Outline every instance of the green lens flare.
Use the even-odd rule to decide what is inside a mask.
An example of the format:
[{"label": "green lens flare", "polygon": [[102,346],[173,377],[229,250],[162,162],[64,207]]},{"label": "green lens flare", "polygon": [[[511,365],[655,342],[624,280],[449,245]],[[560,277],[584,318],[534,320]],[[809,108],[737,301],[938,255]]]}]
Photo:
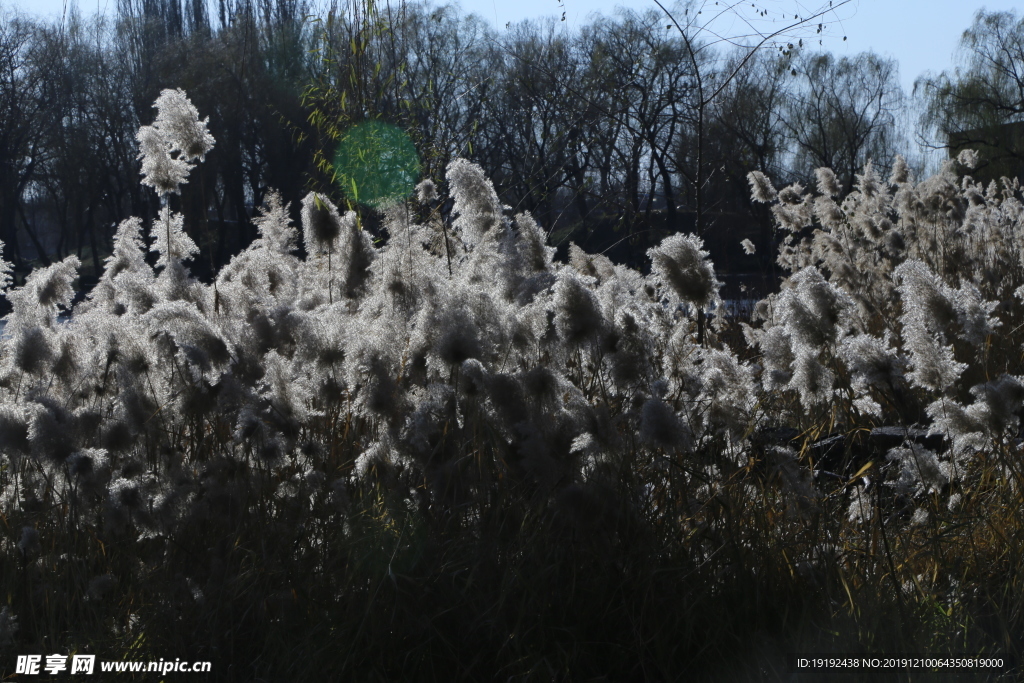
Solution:
[{"label": "green lens flare", "polygon": [[379,121],[367,121],[351,128],[340,142],[335,158],[334,167],[340,188],[352,201],[379,209],[392,202],[402,200],[414,191],[420,172],[420,161],[415,147],[407,134],[395,126]]}]

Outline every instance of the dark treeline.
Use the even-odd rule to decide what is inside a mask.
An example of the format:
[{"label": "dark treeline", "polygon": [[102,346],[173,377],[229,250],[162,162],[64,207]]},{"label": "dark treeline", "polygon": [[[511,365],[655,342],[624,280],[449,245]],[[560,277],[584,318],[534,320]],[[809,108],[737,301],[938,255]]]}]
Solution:
[{"label": "dark treeline", "polygon": [[[160,207],[156,195],[140,185],[136,130],[153,119],[152,103],[163,88],[183,88],[208,121],[217,146],[173,202],[202,251],[200,274],[225,262],[255,236],[248,219],[271,187],[294,207],[310,188],[328,192],[344,203],[344,190],[331,182],[332,151],[348,126],[368,118],[382,119],[408,131],[419,151],[425,176],[439,179],[450,160],[463,155],[479,163],[494,181],[505,205],[532,212],[561,245],[572,240],[593,251],[611,248],[620,260],[634,261],[667,232],[695,230],[698,181],[707,216],[701,230],[724,272],[768,267],[772,251],[769,215],[750,201],[746,175],[758,169],[779,182],[812,182],[814,167],[832,166],[847,193],[867,160],[886,168],[909,145],[904,122],[907,107],[895,63],[870,53],[842,59],[790,45],[756,52],[711,102],[701,106],[696,81],[731,73],[749,52],[700,49],[693,59],[680,36],[657,11],[597,18],[573,33],[555,21],[521,23],[499,31],[451,6],[393,5],[337,0],[323,12],[300,0],[119,0],[116,16],[39,23],[7,12],[0,19],[0,240],[20,272],[76,252],[84,260],[83,276],[96,276],[117,222],[135,214],[150,219]],[[960,80],[944,75],[920,88],[934,105],[923,119],[928,129],[950,137],[958,128],[942,103],[958,97]],[[1000,37],[1024,34],[1013,15],[979,15],[973,48],[997,50]],[[746,236],[758,246],[758,257],[743,257],[737,244]]]}]

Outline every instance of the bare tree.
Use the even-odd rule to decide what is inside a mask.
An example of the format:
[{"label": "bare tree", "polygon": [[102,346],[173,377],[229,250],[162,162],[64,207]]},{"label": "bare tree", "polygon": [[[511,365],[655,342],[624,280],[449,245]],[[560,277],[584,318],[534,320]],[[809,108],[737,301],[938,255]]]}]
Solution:
[{"label": "bare tree", "polygon": [[641,187],[646,189],[648,211],[653,205],[651,198],[660,186],[665,202],[667,224],[670,230],[678,229],[676,215],[678,190],[674,181],[682,169],[676,167],[673,151],[677,138],[687,124],[686,115],[693,103],[695,75],[685,54],[683,42],[672,36],[666,36],[662,18],[654,11],[641,14],[625,11],[618,22],[605,24],[601,36],[602,59],[612,68],[615,97],[610,100],[609,118],[614,120],[620,131],[615,148],[618,153],[617,163],[624,178],[624,217],[628,221],[641,210]]},{"label": "bare tree", "polygon": [[808,179],[815,168],[825,166],[833,168],[842,183],[844,194],[852,189],[857,174],[869,160],[885,167],[889,167],[898,150],[897,116],[903,107],[904,97],[899,82],[897,62],[869,53],[862,53],[852,58],[835,59],[830,53],[800,55],[794,65],[797,82],[784,109],[783,121],[794,145],[793,169]]},{"label": "bare tree", "polygon": [[571,39],[557,31],[554,22],[524,22],[512,28],[503,38],[500,45],[491,51],[490,62],[493,76],[486,79],[480,156],[488,160],[485,166],[495,169],[498,181],[506,190],[506,200],[516,208],[533,211],[551,226],[556,222],[571,173],[569,169],[579,163],[579,113],[571,89],[581,76],[584,66],[576,59]]},{"label": "bare tree", "polygon": [[[730,205],[749,206],[750,197],[747,174],[754,170],[775,176],[785,174],[786,134],[783,117],[784,106],[790,96],[790,56],[764,51],[754,56],[722,92],[710,113],[707,156],[710,169],[709,179],[716,178],[720,181],[710,195],[716,201]],[[693,150],[696,144],[681,145],[680,155]],[[734,55],[732,59],[741,59],[746,55],[742,51]]]},{"label": "bare tree", "polygon": [[414,139],[419,143],[426,177],[441,178],[449,162],[455,157],[480,148],[474,138],[481,125],[487,95],[493,88],[493,73],[483,67],[487,64],[487,43],[493,36],[484,22],[475,16],[461,16],[451,5],[431,10],[426,5],[414,5],[404,14],[403,25],[395,28],[404,58],[404,97],[410,112],[408,119]]},{"label": "bare tree", "polygon": [[0,14],[0,235],[17,265],[22,262],[16,221],[20,216],[24,230],[44,263],[48,263],[46,250],[26,218],[23,201],[26,191],[37,178],[38,172],[52,151],[45,143],[47,133],[55,123],[55,98],[61,93],[57,76],[58,56],[47,41],[39,39],[39,27],[21,18]]},{"label": "bare tree", "polygon": [[[782,41],[789,39],[800,41],[798,36],[816,28],[818,34],[827,28],[825,22],[836,16],[835,12],[851,0],[830,1],[809,12],[798,10],[791,14],[762,4],[752,3],[749,10],[744,2],[711,2],[706,0],[686,6],[679,17],[679,10],[671,11],[659,0],[654,0],[683,40],[686,56],[692,67],[695,82],[696,96],[691,105],[695,122],[695,168],[693,182],[696,210],[696,231],[701,234],[704,230],[706,209],[704,200],[707,169],[704,158],[709,110],[725,90],[760,50],[767,48],[783,49]],[[705,54],[721,44],[731,45],[742,50],[740,58],[724,63],[718,60],[706,58]],[[719,25],[723,18],[737,20],[742,29],[738,35],[723,33]],[[775,23],[767,23],[764,19],[772,19]]]}]

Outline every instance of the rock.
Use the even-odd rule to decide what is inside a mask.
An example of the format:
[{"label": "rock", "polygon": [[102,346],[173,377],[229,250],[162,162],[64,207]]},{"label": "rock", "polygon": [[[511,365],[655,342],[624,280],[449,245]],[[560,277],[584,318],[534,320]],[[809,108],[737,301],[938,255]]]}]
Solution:
[{"label": "rock", "polygon": [[944,449],[944,441],[941,435],[929,435],[928,430],[915,427],[885,426],[872,429],[869,436],[869,444],[878,451],[884,451],[901,446],[907,441],[912,441],[934,451],[938,452]]}]

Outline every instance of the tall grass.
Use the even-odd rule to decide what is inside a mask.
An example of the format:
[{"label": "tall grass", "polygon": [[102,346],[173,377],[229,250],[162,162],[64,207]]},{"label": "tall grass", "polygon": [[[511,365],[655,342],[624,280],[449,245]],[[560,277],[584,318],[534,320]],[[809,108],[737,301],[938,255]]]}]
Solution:
[{"label": "tall grass", "polygon": [[[745,345],[722,313],[714,267],[696,236],[672,235],[651,252],[651,273],[640,273],[574,247],[562,264],[529,214],[510,215],[477,165],[458,159],[447,170],[450,216],[429,181],[416,200],[387,208],[385,239],[376,242],[323,196],[302,202],[303,257],[288,209],[272,194],[256,221],[260,237],[206,285],[191,276],[186,263],[198,250],[169,206],[147,232],[159,259],[151,266],[142,220],[124,221],[98,286],[74,308],[75,258],[36,271],[6,294],[13,306],[0,347],[0,586],[0,673],[11,673],[15,653],[89,652],[106,659],[209,659],[217,680],[785,680],[787,652],[995,652],[1019,658],[1023,631],[1020,379],[1022,208],[1018,183],[981,189],[950,164],[936,177],[915,184],[901,166],[884,182],[868,167],[853,194],[839,199],[825,169],[816,194],[753,177],[756,195],[773,206],[785,238],[779,262],[790,274],[779,293],[760,303]],[[178,130],[213,145],[183,93],[173,94],[175,110],[145,164],[150,183],[169,196],[188,174]]]}]

